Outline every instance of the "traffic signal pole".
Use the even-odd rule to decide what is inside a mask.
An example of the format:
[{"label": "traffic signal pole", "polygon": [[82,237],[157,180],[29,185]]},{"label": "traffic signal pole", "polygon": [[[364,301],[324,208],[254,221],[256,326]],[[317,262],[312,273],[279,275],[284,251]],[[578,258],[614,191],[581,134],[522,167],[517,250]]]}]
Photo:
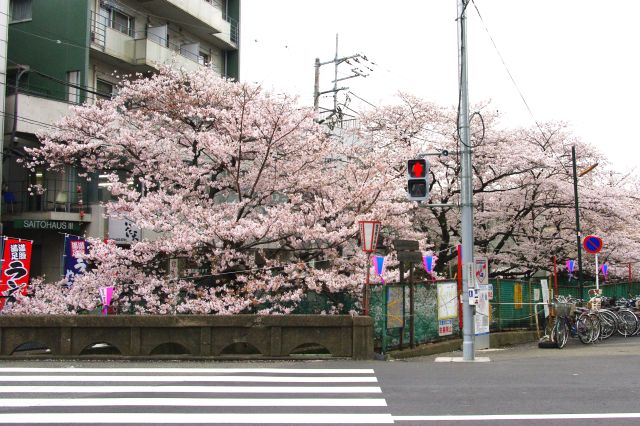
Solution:
[{"label": "traffic signal pole", "polygon": [[463,324],[463,361],[474,361],[474,309],[469,303],[469,288],[475,288],[473,258],[473,176],[470,140],[469,135],[469,116],[467,70],[466,19],[465,10],[469,0],[458,0],[457,8],[458,14],[459,60],[459,100],[458,129],[461,145],[461,224],[463,275],[462,274]]}]

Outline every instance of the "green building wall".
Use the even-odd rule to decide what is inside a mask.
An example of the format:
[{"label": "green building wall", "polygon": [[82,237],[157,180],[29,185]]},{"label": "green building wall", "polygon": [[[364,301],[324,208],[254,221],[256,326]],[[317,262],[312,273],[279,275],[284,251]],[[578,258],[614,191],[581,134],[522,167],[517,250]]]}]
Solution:
[{"label": "green building wall", "polygon": [[[236,81],[240,81],[240,60],[239,49],[234,51],[228,51],[227,56],[227,77],[235,78]],[[228,14],[230,18],[231,18],[240,25],[241,20],[240,13],[240,0],[228,0],[227,7]],[[241,33],[239,33],[239,38],[243,37]],[[240,43],[240,38],[238,41],[238,48]]]},{"label": "green building wall", "polygon": [[[67,82],[67,71],[80,71],[80,84],[86,87],[89,57],[89,41],[88,26],[89,0],[32,0],[32,20],[9,24],[8,65],[9,70],[18,65],[29,65],[31,70],[22,77],[20,83],[21,90],[26,90],[33,94],[61,100],[67,100],[67,87],[60,82]],[[14,85],[13,74],[9,73],[8,85]],[[80,91],[81,102],[85,100],[86,92]]]}]

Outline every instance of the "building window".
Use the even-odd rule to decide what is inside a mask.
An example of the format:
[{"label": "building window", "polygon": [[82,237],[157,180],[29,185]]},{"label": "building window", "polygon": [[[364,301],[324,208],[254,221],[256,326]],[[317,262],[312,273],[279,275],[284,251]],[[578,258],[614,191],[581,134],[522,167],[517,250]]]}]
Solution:
[{"label": "building window", "polygon": [[134,37],[134,17],[133,17],[119,10],[111,7],[104,6],[101,6],[100,15],[106,22],[109,27],[114,29],[124,34]]},{"label": "building window", "polygon": [[68,102],[77,104],[80,103],[80,92],[79,88],[80,80],[80,71],[67,71],[68,95]]},{"label": "building window", "polygon": [[207,66],[207,67],[211,66],[211,58],[208,52],[200,51],[198,57],[198,62],[200,65]]},{"label": "building window", "polygon": [[32,0],[11,0],[10,5],[10,22],[17,22],[24,21],[32,19]]},{"label": "building window", "polygon": [[97,78],[96,85],[96,90],[98,98],[110,100],[114,94],[114,84]]}]

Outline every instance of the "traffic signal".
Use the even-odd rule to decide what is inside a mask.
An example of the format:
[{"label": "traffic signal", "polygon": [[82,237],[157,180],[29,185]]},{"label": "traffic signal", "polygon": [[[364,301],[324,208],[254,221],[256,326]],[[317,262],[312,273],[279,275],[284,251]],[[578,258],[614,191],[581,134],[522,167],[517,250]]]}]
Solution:
[{"label": "traffic signal", "polygon": [[428,198],[428,184],[429,162],[425,159],[413,159],[407,161],[407,191],[408,199],[414,201],[426,201]]}]

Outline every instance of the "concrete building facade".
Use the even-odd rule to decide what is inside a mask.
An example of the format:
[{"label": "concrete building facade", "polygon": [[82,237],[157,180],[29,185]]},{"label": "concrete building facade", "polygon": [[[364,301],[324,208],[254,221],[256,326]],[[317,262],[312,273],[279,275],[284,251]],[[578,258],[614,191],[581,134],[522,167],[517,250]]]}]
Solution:
[{"label": "concrete building facade", "polygon": [[[64,233],[101,238],[113,238],[126,245],[126,238],[115,234],[125,227],[121,219],[106,219],[99,202],[109,199],[99,175],[86,179],[72,167],[58,173],[44,168],[29,171],[19,163],[24,156],[24,148],[38,145],[37,132],[53,127],[55,122],[67,114],[71,106],[110,97],[117,94],[118,76],[154,73],[163,64],[171,63],[188,71],[208,66],[222,76],[239,80],[240,0],[10,0],[8,7],[8,34],[2,175],[2,206],[1,215],[3,235],[33,240],[32,276],[45,275],[50,282],[61,278]],[[39,193],[32,190],[33,185],[41,185],[45,192]]]}]

